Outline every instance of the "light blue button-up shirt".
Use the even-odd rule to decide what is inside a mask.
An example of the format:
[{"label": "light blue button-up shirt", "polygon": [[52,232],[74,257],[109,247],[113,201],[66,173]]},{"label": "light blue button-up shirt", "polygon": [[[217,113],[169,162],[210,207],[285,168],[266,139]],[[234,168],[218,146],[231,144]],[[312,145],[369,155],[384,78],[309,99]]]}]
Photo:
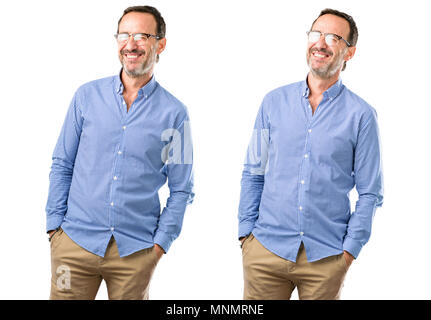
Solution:
[{"label": "light blue button-up shirt", "polygon": [[[84,249],[103,257],[110,239],[114,235],[121,258],[139,250],[150,247],[157,243],[167,252],[173,240],[177,238],[180,232],[186,207],[193,200],[192,147],[188,114],[185,106],[156,82],[153,75],[151,80],[139,90],[138,96],[128,111],[122,94],[123,86],[119,75],[86,83],[79,88],[72,99],[62,130],[54,151],[50,177],[49,195],[46,207],[47,219],[47,231],[55,229],[60,226],[71,239]],[[170,191],[170,195],[162,212],[158,195],[158,191],[165,183],[167,179]]]},{"label": "light blue button-up shirt", "polygon": [[[361,249],[369,239],[373,217],[377,206],[381,206],[383,201],[383,188],[380,146],[376,112],[369,104],[349,90],[339,80],[324,93],[323,99],[313,114],[308,98],[309,90],[306,80],[279,88],[266,95],[259,110],[252,140],[249,146],[241,183],[241,195],[239,209],[239,237],[245,236],[251,233],[269,250],[280,257],[295,262],[300,244],[304,243],[308,261],[312,262],[333,255],[340,254],[345,250],[357,257]],[[349,193],[355,185],[359,195],[354,212],[350,210]]]}]

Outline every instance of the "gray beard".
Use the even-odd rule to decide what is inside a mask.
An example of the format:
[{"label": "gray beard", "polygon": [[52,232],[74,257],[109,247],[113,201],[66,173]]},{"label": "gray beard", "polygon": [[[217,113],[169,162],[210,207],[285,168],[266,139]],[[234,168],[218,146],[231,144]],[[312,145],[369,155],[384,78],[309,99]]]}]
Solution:
[{"label": "gray beard", "polygon": [[329,79],[335,75],[340,69],[342,66],[344,62],[343,58],[342,58],[346,52],[346,49],[345,51],[341,53],[338,60],[322,68],[318,69],[313,69],[311,66],[310,58],[307,59],[307,63],[309,67],[311,72],[313,75],[322,79]]},{"label": "gray beard", "polygon": [[152,64],[149,64],[145,63],[141,68],[133,70],[129,70],[126,68],[124,63],[122,63],[123,69],[128,76],[132,78],[138,78],[148,74],[151,68]]},{"label": "gray beard", "polygon": [[311,63],[308,63],[309,67],[312,74],[317,77],[323,79],[329,79],[334,76],[341,66],[343,64],[337,65],[339,66],[329,65],[322,70],[322,68],[318,69],[314,69],[311,67]]},{"label": "gray beard", "polygon": [[152,52],[152,54],[149,58],[149,60],[145,61],[141,67],[137,69],[133,70],[128,70],[125,66],[125,64],[123,60],[125,58],[120,59],[121,64],[123,68],[123,69],[128,76],[132,78],[138,78],[143,76],[151,72],[151,70],[154,65],[156,60],[156,56],[157,56],[155,52]]}]

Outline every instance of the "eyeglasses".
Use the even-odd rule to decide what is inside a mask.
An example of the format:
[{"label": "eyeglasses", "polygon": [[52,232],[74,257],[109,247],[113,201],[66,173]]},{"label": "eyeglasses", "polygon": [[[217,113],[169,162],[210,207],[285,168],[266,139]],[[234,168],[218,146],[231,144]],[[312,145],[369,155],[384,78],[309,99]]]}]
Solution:
[{"label": "eyeglasses", "polygon": [[329,46],[335,46],[340,42],[338,41],[343,40],[349,48],[352,45],[342,37],[338,35],[331,33],[323,33],[319,31],[307,31],[308,39],[309,42],[314,43],[319,41],[322,35],[324,36],[326,44]]},{"label": "eyeglasses", "polygon": [[128,34],[130,33],[118,33],[113,36],[117,39],[118,44],[123,44],[127,42],[131,36],[132,36],[134,40],[138,45],[142,45],[146,43],[149,38],[153,38],[157,40],[161,39],[161,37],[160,36],[144,33]]}]

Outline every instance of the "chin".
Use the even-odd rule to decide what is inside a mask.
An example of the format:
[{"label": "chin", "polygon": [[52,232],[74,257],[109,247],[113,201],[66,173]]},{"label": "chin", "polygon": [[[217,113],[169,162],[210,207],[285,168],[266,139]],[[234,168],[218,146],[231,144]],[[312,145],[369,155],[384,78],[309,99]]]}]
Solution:
[{"label": "chin", "polygon": [[139,77],[144,75],[145,73],[137,71],[138,70],[132,70],[124,69],[126,74],[130,77],[134,78]]}]

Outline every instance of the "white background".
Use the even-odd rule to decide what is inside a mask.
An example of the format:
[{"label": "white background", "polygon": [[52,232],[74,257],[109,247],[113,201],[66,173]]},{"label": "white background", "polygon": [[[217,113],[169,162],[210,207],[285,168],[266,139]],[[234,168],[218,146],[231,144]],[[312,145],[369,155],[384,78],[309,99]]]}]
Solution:
[{"label": "white background", "polygon": [[[356,55],[342,74],[343,83],[371,104],[378,112],[383,150],[385,186],[385,203],[377,211],[370,240],[347,273],[342,299],[430,299],[430,224],[430,142],[429,63],[430,43],[427,1],[221,1],[66,1],[41,1],[2,2],[0,6],[1,41],[0,60],[1,120],[0,283],[0,299],[48,299],[50,284],[50,252],[45,230],[45,211],[52,153],[71,98],[77,88],[85,82],[117,73],[120,69],[113,35],[123,10],[130,5],[146,4],[157,6],[167,22],[167,47],[154,71],[158,82],[187,105],[190,113],[194,146],[196,199],[186,212],[182,233],[159,263],[153,278],[150,294],[151,299],[242,299],[242,274],[241,253],[237,239],[237,220],[242,164],[260,102],[267,92],[282,85],[305,79],[307,68],[305,60],[306,32],[322,8],[328,7],[347,12],[355,18],[359,29],[359,38]],[[107,299],[106,288],[103,284],[96,299]],[[166,189],[162,189],[161,198],[165,202]]]}]

